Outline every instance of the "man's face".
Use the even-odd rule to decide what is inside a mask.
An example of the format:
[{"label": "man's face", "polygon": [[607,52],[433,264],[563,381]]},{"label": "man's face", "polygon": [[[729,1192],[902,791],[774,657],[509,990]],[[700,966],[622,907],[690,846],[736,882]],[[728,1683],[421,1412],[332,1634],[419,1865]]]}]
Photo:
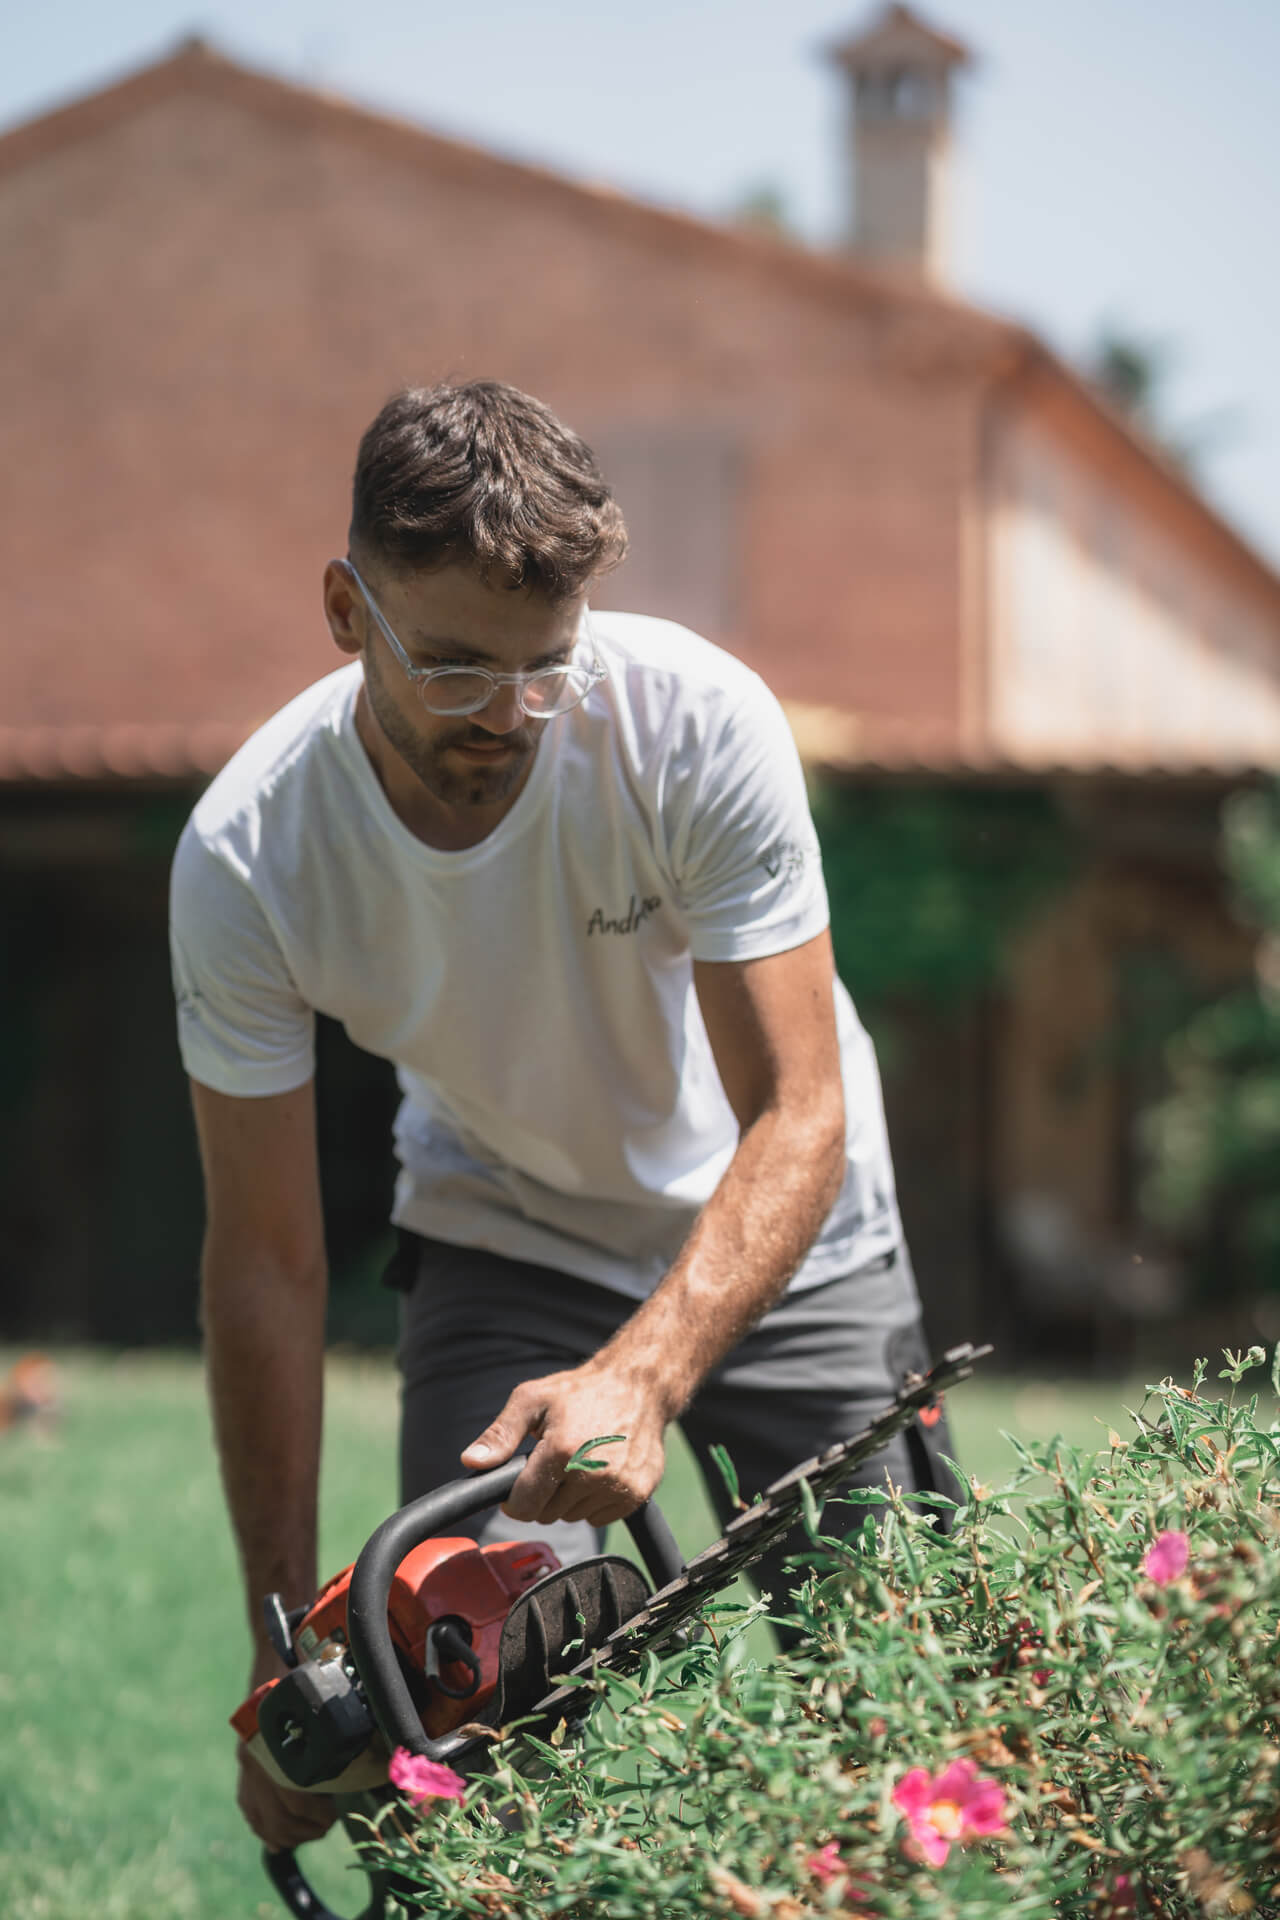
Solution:
[{"label": "man's face", "polygon": [[[499,685],[486,707],[462,717],[431,713],[379,628],[348,571],[351,629],[360,636],[366,696],[377,726],[395,753],[433,798],[451,808],[491,808],[513,798],[526,778],[543,729],[556,722],[529,718],[521,709],[518,686]],[[466,566],[448,566],[431,571],[404,572],[370,560],[359,572],[414,667],[477,666],[497,674],[525,672],[566,662],[573,652],[585,596],[554,603],[539,593],[488,586]],[[340,645],[345,644],[335,624],[332,601],[329,616]]]}]

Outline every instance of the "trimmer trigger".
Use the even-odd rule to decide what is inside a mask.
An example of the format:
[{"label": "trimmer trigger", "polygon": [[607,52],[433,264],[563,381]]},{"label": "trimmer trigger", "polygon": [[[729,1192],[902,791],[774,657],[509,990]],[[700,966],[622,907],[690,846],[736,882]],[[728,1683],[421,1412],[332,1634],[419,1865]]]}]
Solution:
[{"label": "trimmer trigger", "polygon": [[293,1630],[305,1615],[306,1607],[287,1612],[280,1593],[274,1592],[264,1596],[263,1611],[267,1634],[273,1648],[289,1668],[297,1666],[298,1658],[293,1641]]}]

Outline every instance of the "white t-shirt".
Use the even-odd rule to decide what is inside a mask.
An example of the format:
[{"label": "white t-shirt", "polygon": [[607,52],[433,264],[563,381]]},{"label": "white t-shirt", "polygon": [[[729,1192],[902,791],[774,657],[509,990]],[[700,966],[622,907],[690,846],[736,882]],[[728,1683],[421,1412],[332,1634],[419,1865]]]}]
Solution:
[{"label": "white t-shirt", "polygon": [[[315,1010],[336,1017],[356,1044],[395,1063],[404,1096],[394,1130],[400,1165],[393,1220],[426,1235],[558,1268],[640,1299],[663,1277],[734,1153],[738,1127],[721,1085],[693,989],[692,960],[736,961],[788,951],[827,925],[827,900],[798,757],[781,709],[758,677],[732,656],[669,621],[595,613],[591,623],[608,676],[573,713],[547,723],[524,787],[509,812],[483,842],[459,852],[434,849],[417,840],[390,807],[354,727],[361,664],[339,670],[301,694],[247,741],[198,802],[176,852],[172,884],[172,945],[182,1058],[192,1078],[230,1096],[265,1096],[298,1088],[313,1074]],[[842,1195],[792,1286],[814,1285],[893,1252],[900,1233],[874,1053],[843,987],[836,989],[850,1156]]]}]

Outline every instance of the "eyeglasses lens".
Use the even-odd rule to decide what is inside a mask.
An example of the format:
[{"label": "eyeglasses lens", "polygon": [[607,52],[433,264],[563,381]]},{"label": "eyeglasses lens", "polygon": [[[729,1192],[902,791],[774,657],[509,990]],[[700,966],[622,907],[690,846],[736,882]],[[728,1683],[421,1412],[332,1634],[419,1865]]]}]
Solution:
[{"label": "eyeglasses lens", "polygon": [[420,683],[419,690],[424,705],[431,711],[441,714],[462,714],[478,710],[489,701],[494,689],[492,681],[485,675],[462,670],[443,670],[432,673],[428,679]]},{"label": "eyeglasses lens", "polygon": [[[441,715],[460,715],[480,711],[492,697],[496,688],[488,676],[463,669],[445,669],[434,673],[420,685],[420,696],[428,710]],[[591,685],[591,674],[579,669],[565,668],[538,673],[522,684],[521,703],[524,711],[532,717],[553,717],[570,710],[580,702]]]}]

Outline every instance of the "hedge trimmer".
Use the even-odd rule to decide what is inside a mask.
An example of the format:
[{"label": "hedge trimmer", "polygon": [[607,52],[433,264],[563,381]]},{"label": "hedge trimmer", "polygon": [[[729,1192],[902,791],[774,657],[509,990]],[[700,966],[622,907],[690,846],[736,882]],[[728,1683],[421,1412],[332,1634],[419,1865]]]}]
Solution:
[{"label": "hedge trimmer", "polygon": [[[254,1760],[283,1787],[332,1794],[345,1818],[372,1816],[396,1795],[387,1778],[390,1754],[399,1747],[467,1776],[491,1771],[494,1735],[514,1723],[534,1734],[582,1724],[598,1697],[595,1678],[603,1669],[629,1674],[642,1665],[649,1649],[672,1638],[699,1609],[846,1479],[991,1349],[951,1348],[928,1373],[908,1375],[899,1393],[862,1433],[791,1469],[729,1523],[721,1537],[685,1564],[665,1519],[650,1502],[626,1522],[653,1586],[629,1559],[605,1554],[562,1568],[550,1548],[534,1539],[480,1546],[447,1530],[508,1496],[525,1464],[524,1458],[454,1481],[406,1505],[377,1527],[355,1563],[326,1584],[308,1607],[286,1613],[278,1594],[264,1601],[270,1637],[289,1671],[257,1688],[231,1718]],[[263,1855],[267,1871],[291,1912],[302,1920],[337,1920],[308,1883],[291,1850]],[[392,1876],[376,1870],[362,1920],[383,1920],[396,1889]]]}]

